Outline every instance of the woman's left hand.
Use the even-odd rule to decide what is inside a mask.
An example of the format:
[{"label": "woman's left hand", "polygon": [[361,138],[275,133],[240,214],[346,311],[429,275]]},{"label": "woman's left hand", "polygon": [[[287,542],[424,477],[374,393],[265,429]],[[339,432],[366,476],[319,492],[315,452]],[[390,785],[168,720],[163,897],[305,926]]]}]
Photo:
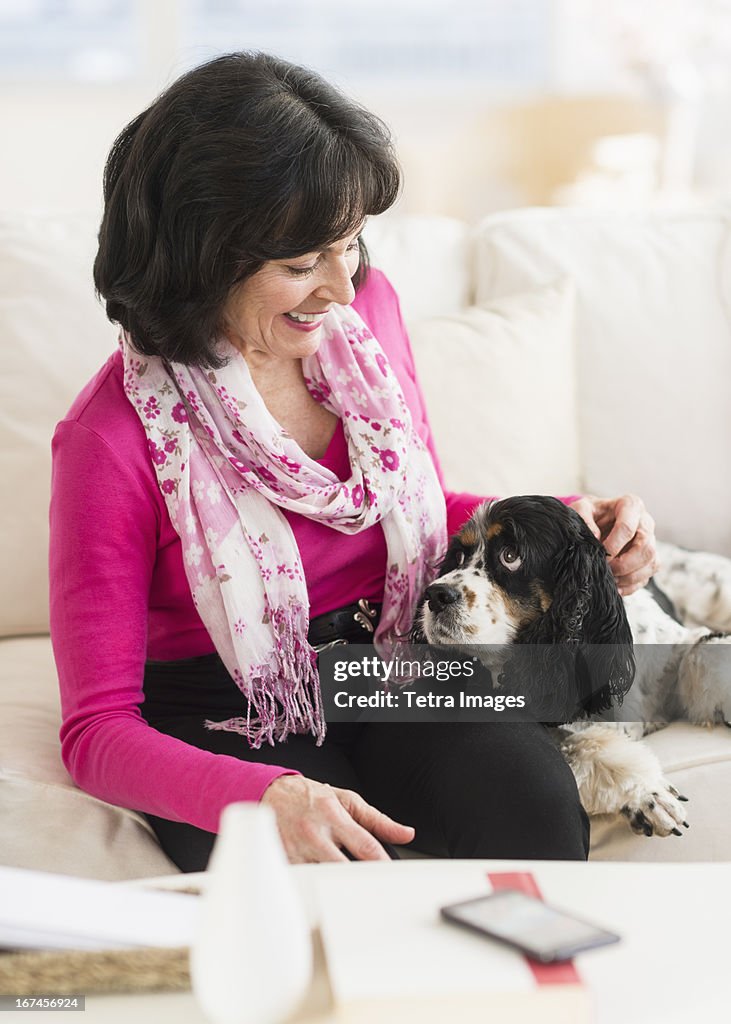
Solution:
[{"label": "woman's left hand", "polygon": [[585,495],[570,505],[585,521],[593,533],[603,544],[609,555],[608,564],[614,575],[620,595],[627,596],[644,586],[660,566],[657,559],[654,520],[639,497],[632,494],[626,494],[616,498],[602,499],[592,495]]}]

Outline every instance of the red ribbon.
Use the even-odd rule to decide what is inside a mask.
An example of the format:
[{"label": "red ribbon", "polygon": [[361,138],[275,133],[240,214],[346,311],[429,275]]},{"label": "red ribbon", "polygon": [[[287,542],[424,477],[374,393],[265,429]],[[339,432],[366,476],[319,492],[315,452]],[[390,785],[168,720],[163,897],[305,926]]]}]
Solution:
[{"label": "red ribbon", "polygon": [[[546,964],[526,958],[526,962],[530,969],[537,984],[581,984],[581,979],[573,961]],[[488,874],[488,878],[495,891],[507,889],[518,890],[528,895],[543,900],[542,895],[533,874],[529,872],[497,872]]]}]

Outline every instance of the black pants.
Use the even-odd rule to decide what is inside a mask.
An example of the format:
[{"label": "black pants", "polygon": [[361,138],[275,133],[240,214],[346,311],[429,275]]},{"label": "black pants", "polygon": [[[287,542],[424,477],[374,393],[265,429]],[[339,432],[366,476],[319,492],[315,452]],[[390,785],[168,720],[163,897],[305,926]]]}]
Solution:
[{"label": "black pants", "polygon": [[[330,724],[324,744],[318,748],[312,736],[290,736],[284,743],[252,750],[240,734],[206,730],[204,718],[221,719],[242,714],[243,698],[216,654],[177,662],[147,662],[143,714],[152,727],[198,747],[245,760],[294,768],[313,780],[354,790],[377,809],[416,829],[412,847],[433,856],[463,858],[587,859],[589,846],[589,820],[580,803],[573,775],[544,727],[534,723],[390,723]],[[168,857],[184,872],[205,870],[216,835],[186,824],[146,815]]]}]

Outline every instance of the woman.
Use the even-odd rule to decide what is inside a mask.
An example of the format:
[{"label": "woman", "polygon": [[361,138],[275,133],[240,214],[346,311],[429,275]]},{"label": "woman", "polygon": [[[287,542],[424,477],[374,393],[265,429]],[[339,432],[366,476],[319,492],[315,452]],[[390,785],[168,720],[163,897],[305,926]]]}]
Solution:
[{"label": "woman", "polygon": [[[384,276],[368,268],[360,231],[365,219],[391,206],[401,179],[385,126],[310,72],[264,54],[223,56],[183,76],[122,132],[108,157],[95,281],[111,319],[121,325],[120,347],[77,399],[55,433],[50,556],[52,635],[63,697],[63,759],[76,783],[95,796],[145,812],[167,853],[183,871],[205,868],[223,807],[234,800],[260,800],[273,808],[290,861],[384,859],[391,844],[411,843],[436,855],[584,858],[588,849],[588,825],[570,772],[539,726],[344,724],[324,729],[314,648],[338,638],[363,642],[365,625],[383,639],[408,628],[417,598],[450,530],[457,528],[481,498],[444,492],[396,296]],[[613,554],[617,580],[628,592],[649,578],[654,556],[651,521],[637,498],[576,500],[576,506]]]}]

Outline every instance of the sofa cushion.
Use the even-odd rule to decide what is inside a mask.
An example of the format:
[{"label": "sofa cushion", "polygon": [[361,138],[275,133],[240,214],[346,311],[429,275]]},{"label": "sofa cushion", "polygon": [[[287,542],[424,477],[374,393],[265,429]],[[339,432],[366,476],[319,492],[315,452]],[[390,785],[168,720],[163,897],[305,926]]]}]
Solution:
[{"label": "sofa cushion", "polygon": [[731,435],[731,299],[729,295],[731,247],[728,218],[718,211],[628,213],[549,209],[490,215],[479,228],[476,246],[477,301],[481,304],[568,274],[576,283],[576,327],[578,342],[578,400],[584,488],[598,494],[640,493],[656,520],[660,538],[689,547],[731,555],[731,475],[728,471],[728,440]]},{"label": "sofa cushion", "polygon": [[626,823],[613,816],[596,816],[591,819],[591,860],[666,861],[731,861],[731,816],[728,812],[728,794],[731,790],[731,729],[722,725],[711,729],[677,722],[649,736],[644,740],[659,758],[668,780],[684,795],[688,797],[687,816],[690,827],[681,837],[669,836],[665,838],[635,836]]},{"label": "sofa cushion", "polygon": [[110,880],[168,874],[177,870],[163,852],[145,818],[134,812],[107,804],[76,788],[61,762],[59,738],[60,708],[55,670],[49,637],[0,639],[0,719],[4,724],[0,747],[0,863],[6,866],[24,867],[72,875]]},{"label": "sofa cushion", "polygon": [[364,235],[372,263],[386,273],[398,293],[404,318],[408,323],[416,319],[457,312],[474,301],[473,259],[473,234],[466,223],[449,217],[423,216],[401,217],[394,212],[368,222]]},{"label": "sofa cushion", "polygon": [[0,377],[0,477],[3,481],[3,515],[0,533],[0,563],[3,567],[0,597],[0,636],[48,632],[47,568],[50,441],[55,423],[64,415],[78,391],[113,349],[116,334],[95,297],[91,274],[96,228],[90,217],[30,216],[13,218],[0,217],[0,342],[3,362]]},{"label": "sofa cushion", "polygon": [[567,278],[537,289],[493,301],[482,308],[473,306],[459,313],[413,322],[409,328],[417,367],[447,484],[453,489],[493,495],[524,493],[576,493],[579,481],[573,321],[573,287]]}]

